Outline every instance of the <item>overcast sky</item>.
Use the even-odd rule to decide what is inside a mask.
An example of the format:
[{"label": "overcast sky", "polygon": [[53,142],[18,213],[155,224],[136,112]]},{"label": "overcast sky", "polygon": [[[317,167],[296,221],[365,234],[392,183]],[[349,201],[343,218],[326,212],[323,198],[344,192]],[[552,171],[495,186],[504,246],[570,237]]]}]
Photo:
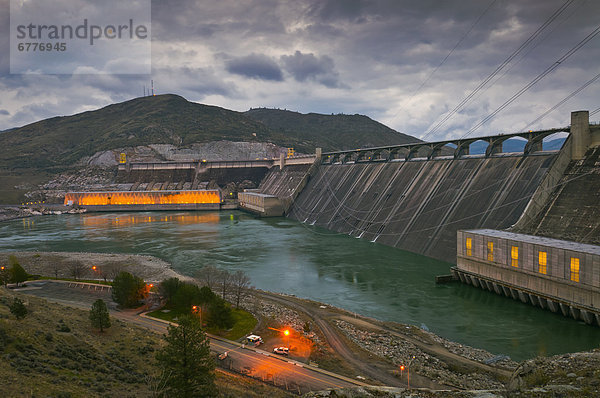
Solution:
[{"label": "overcast sky", "polygon": [[[242,1],[238,0],[152,1],[152,75],[11,75],[9,67],[9,0],[0,0],[0,130],[23,125],[52,116],[73,114],[141,96],[144,88],[153,78],[156,94],[173,93],[192,101],[243,111],[253,107],[272,107],[302,112],[364,114],[404,133],[433,140],[461,137],[471,130],[471,136],[566,126],[572,110],[594,110],[600,107],[600,78],[533,125],[529,124],[600,73],[600,34],[558,64],[559,60],[600,25],[600,0],[390,0],[372,1],[350,0]],[[563,11],[466,103],[459,105],[565,3],[569,4]],[[554,69],[479,128],[472,129],[516,94],[554,64]],[[87,0],[54,0],[77,8]],[[600,112],[591,119],[600,120]]]}]

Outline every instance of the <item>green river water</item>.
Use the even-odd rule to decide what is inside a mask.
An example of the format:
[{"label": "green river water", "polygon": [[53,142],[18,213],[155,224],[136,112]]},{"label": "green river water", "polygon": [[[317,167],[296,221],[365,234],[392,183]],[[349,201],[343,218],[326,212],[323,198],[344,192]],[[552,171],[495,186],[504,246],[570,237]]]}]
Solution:
[{"label": "green river water", "polygon": [[98,213],[92,214],[44,216],[0,223],[0,251],[55,251],[108,252],[152,255],[167,261],[181,274],[192,275],[204,265],[210,264],[233,271],[241,270],[247,273],[255,287],[266,290],[291,294],[323,302],[374,318],[422,326],[446,338],[499,354],[505,354],[518,361],[538,355],[547,355],[591,349],[600,346],[600,329],[485,291],[457,283],[435,285],[435,275],[448,274],[451,264],[303,224],[286,218],[259,219],[237,211],[208,212]]}]

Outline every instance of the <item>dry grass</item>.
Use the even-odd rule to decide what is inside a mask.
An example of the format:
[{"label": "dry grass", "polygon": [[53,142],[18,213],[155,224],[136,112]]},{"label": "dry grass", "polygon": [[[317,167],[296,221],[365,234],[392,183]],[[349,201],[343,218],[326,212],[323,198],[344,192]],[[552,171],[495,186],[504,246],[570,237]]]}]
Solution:
[{"label": "dry grass", "polygon": [[[3,397],[31,397],[35,396],[54,397],[152,397],[152,382],[158,373],[154,356],[155,352],[163,343],[159,335],[111,317],[112,325],[105,333],[100,333],[91,327],[87,311],[66,307],[37,298],[15,293],[0,287],[0,383]],[[283,391],[245,378],[232,376],[217,372],[217,383],[222,396],[233,397],[287,396]],[[24,319],[19,321],[9,312],[8,305],[16,295],[26,302],[29,313]]]}]

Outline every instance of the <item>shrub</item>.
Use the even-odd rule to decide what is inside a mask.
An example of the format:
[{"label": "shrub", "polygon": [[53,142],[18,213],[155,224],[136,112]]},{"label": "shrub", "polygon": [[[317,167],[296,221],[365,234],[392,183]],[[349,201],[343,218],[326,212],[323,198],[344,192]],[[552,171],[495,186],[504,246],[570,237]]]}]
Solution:
[{"label": "shrub", "polygon": [[9,305],[10,312],[14,315],[15,315],[17,319],[22,319],[27,315],[28,311],[22,300],[18,299],[20,298],[15,297],[13,303]]}]

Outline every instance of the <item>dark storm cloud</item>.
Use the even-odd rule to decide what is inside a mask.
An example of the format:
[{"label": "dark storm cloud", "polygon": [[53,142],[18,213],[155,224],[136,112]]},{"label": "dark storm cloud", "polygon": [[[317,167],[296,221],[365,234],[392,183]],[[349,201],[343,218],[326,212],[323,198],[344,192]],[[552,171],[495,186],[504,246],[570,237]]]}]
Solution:
[{"label": "dark storm cloud", "polygon": [[[172,92],[191,100],[242,110],[257,106],[281,107],[306,112],[365,114],[398,130],[419,136],[451,110],[491,73],[563,4],[565,0],[419,0],[300,0],[292,2],[273,0],[219,0],[155,0],[152,5],[152,77],[114,75],[73,77],[8,75],[8,56],[0,57],[0,107],[10,114],[0,113],[0,130],[54,114],[70,114],[142,95],[143,86],[153,79],[158,93]],[[448,136],[459,136],[499,106],[575,45],[597,26],[600,2],[576,0],[539,37],[436,133],[427,139],[442,139]],[[482,134],[521,128],[597,74],[600,45],[600,35],[524,94],[521,98],[478,131]],[[596,82],[549,116],[537,127],[544,128],[568,124],[569,110],[597,108],[597,94],[600,82]],[[8,28],[8,0],[0,0],[0,33]],[[0,51],[8,55],[7,33],[0,38]],[[444,62],[440,64],[463,36],[461,43]],[[343,82],[353,82],[350,88]]]},{"label": "dark storm cloud", "polygon": [[228,72],[252,78],[264,80],[281,81],[283,80],[283,74],[278,64],[271,58],[263,54],[256,54],[254,53],[247,56],[234,58],[226,62],[226,67]]},{"label": "dark storm cloud", "polygon": [[333,59],[325,55],[318,57],[312,53],[304,54],[297,50],[293,55],[284,55],[280,57],[286,71],[292,75],[298,81],[303,82],[307,80],[314,80],[328,87],[336,87],[339,85],[337,72],[335,70]]},{"label": "dark storm cloud", "polygon": [[252,35],[267,35],[284,34],[286,29],[278,11],[282,4],[277,0],[266,0],[241,2],[237,0],[201,1],[161,0],[152,2],[152,9],[153,37],[160,40],[188,40],[192,38],[203,39],[209,39],[218,35],[234,35],[238,32],[246,32]]}]

